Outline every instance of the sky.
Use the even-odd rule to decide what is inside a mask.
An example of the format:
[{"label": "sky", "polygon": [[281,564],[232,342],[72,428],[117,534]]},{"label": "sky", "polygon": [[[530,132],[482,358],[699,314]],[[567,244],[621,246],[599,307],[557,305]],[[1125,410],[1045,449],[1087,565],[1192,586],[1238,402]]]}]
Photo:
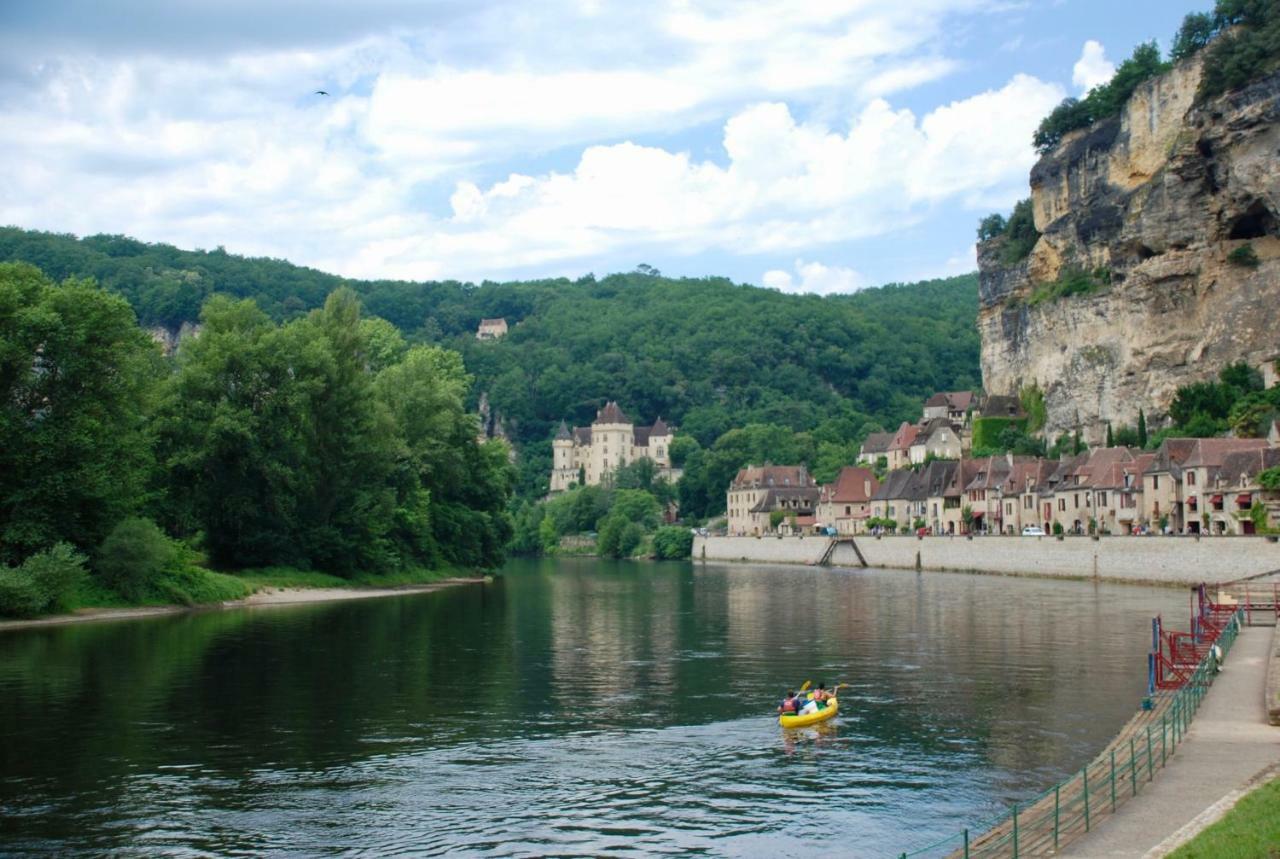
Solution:
[{"label": "sky", "polygon": [[542,0],[538,2],[411,0],[118,0],[0,0],[0,224],[74,234],[119,233],[154,242],[280,258],[350,277],[481,281],[600,275],[648,264],[671,276],[719,276],[789,292],[831,293],[973,271],[976,223],[1028,195],[1032,130],[1061,99],[1104,81],[1137,43],[1155,38],[1166,48],[1184,15],[1211,7],[1209,0],[820,0]]}]

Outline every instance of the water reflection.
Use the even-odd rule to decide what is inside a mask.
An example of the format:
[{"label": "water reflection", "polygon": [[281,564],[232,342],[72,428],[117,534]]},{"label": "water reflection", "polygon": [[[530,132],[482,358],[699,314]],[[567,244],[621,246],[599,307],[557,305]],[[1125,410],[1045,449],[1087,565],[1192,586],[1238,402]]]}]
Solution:
[{"label": "water reflection", "polygon": [[[815,832],[836,832],[851,852],[891,852],[952,830],[1079,767],[1132,712],[1142,690],[1147,617],[1186,612],[1181,592],[1076,583],[895,572],[581,562],[519,563],[495,583],[395,599],[211,613],[0,634],[0,851],[197,851],[220,855],[298,852],[569,854],[701,853],[768,856]],[[845,683],[838,722],[781,732],[771,714],[782,690],[805,680]]]}]

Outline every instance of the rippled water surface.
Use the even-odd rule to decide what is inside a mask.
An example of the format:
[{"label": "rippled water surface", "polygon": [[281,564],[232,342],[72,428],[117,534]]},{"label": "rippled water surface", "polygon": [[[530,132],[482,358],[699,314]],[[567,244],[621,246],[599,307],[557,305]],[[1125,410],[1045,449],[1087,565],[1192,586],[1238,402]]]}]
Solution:
[{"label": "rippled water surface", "polygon": [[[515,563],[493,584],[387,599],[221,612],[0,633],[0,853],[111,853],[117,855],[405,854],[774,856],[824,844],[842,855],[892,855],[952,833],[1082,766],[1132,714],[1143,692],[1150,616],[1183,619],[1188,602],[1181,591],[1011,578],[881,571],[551,561]],[[805,679],[849,682],[836,723],[804,731],[782,732],[771,713],[781,692]]]}]

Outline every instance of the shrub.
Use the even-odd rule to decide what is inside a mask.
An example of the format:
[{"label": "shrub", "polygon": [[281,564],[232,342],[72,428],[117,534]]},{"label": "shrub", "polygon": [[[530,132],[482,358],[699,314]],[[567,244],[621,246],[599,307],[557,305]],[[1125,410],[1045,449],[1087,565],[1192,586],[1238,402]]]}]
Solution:
[{"label": "shrub", "polygon": [[1258,476],[1259,484],[1265,489],[1269,491],[1280,491],[1280,466],[1261,471]]},{"label": "shrub", "polygon": [[1111,284],[1111,272],[1105,268],[1098,268],[1090,272],[1075,266],[1063,266],[1056,281],[1039,284],[1028,298],[1028,304],[1032,306],[1073,296],[1092,294]]},{"label": "shrub", "polygon": [[1227,257],[1228,262],[1237,266],[1249,268],[1258,268],[1260,261],[1252,244],[1247,243],[1236,248],[1229,253]]},{"label": "shrub", "polygon": [[1025,198],[1015,205],[1004,232],[1006,236],[1006,245],[1002,253],[1003,261],[1007,264],[1014,264],[1028,257],[1041,235],[1035,226],[1031,198]]},{"label": "shrub", "polygon": [[619,536],[618,551],[618,557],[630,557],[642,543],[645,533],[643,528],[635,522],[629,522],[623,527]]},{"label": "shrub", "polygon": [[50,549],[31,556],[17,568],[0,568],[0,615],[29,617],[53,611],[68,610],[71,597],[86,577],[85,564],[87,559],[65,543],[58,543]]},{"label": "shrub", "polygon": [[1053,534],[1056,536],[1060,536],[1064,534],[1064,528],[1060,522],[1054,522],[1053,527]]},{"label": "shrub", "polygon": [[671,526],[659,528],[653,538],[654,556],[659,559],[670,560],[676,560],[692,557],[693,534],[688,528]]},{"label": "shrub", "polygon": [[131,518],[120,521],[103,542],[98,552],[97,569],[103,583],[128,599],[140,600],[159,583],[162,576],[167,572],[177,573],[183,562],[181,547],[169,538],[150,520],[142,518]]}]

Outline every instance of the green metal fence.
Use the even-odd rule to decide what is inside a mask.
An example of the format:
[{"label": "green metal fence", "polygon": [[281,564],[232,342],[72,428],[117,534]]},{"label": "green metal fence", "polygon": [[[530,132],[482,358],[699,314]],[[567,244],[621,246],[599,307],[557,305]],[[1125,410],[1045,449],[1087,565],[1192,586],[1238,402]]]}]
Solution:
[{"label": "green metal fence", "polygon": [[[1144,726],[1132,723],[1109,748],[1078,772],[1039,795],[1012,806],[1009,811],[928,846],[896,854],[901,859],[942,856],[987,859],[1047,855],[1089,830],[1130,798],[1141,792],[1180,744],[1213,679],[1217,666],[1211,652],[1202,659],[1187,684],[1158,704],[1159,722],[1152,718]],[[1216,642],[1224,655],[1230,650],[1239,632],[1243,616],[1238,610]]]}]

